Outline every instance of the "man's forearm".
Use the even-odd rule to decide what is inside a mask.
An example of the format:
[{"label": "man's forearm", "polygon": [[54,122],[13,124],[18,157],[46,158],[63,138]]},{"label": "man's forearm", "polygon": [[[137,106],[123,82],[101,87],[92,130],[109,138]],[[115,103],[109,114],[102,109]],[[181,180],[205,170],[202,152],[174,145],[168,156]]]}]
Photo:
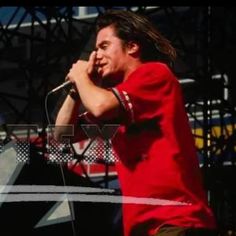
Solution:
[{"label": "man's forearm", "polygon": [[80,100],[76,100],[74,99],[69,95],[68,95],[65,100],[60,109],[57,115],[56,121],[55,124],[55,130],[54,135],[56,140],[60,140],[62,135],[67,133],[66,125],[74,125],[77,121],[78,116],[79,114],[79,110]]}]

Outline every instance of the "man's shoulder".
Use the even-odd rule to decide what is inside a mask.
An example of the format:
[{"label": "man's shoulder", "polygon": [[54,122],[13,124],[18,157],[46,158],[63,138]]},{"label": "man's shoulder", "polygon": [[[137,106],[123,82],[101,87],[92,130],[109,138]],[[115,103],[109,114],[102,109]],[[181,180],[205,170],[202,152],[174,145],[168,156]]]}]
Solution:
[{"label": "man's shoulder", "polygon": [[138,66],[129,76],[126,80],[119,84],[119,86],[137,86],[146,84],[153,84],[160,83],[163,81],[168,81],[173,80],[176,78],[175,77],[171,70],[168,66],[167,64],[160,62],[145,62]]},{"label": "man's shoulder", "polygon": [[139,77],[146,77],[146,76],[150,78],[151,77],[175,77],[174,74],[168,65],[164,63],[160,62],[147,62],[142,64],[129,76],[134,78]]},{"label": "man's shoulder", "polygon": [[160,71],[158,72],[163,71],[169,72],[171,71],[168,65],[164,63],[160,62],[147,62],[142,64],[136,69],[136,73],[137,72],[139,73],[143,71],[144,72],[153,71],[151,72]]}]

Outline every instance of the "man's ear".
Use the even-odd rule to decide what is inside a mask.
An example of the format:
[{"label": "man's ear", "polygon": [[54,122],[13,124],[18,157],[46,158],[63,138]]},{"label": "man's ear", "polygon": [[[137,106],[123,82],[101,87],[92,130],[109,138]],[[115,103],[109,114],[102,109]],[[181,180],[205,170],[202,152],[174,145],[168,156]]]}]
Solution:
[{"label": "man's ear", "polygon": [[136,42],[130,41],[127,45],[127,51],[129,55],[134,55],[139,53],[140,49],[140,47]]}]

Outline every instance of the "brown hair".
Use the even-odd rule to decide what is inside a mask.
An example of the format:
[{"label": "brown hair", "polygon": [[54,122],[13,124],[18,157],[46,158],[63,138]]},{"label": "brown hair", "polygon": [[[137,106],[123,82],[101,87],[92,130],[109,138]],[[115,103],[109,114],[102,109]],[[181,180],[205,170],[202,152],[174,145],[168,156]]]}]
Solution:
[{"label": "brown hair", "polygon": [[133,12],[122,10],[112,10],[108,10],[97,18],[97,26],[96,31],[98,32],[103,28],[112,25],[114,28],[117,36],[126,44],[131,41],[133,41],[139,44],[141,52],[141,56],[140,57],[142,61],[163,60],[166,62],[171,62],[175,60],[176,56],[176,51],[170,43],[164,36],[160,34],[156,28],[145,16],[139,15]]}]

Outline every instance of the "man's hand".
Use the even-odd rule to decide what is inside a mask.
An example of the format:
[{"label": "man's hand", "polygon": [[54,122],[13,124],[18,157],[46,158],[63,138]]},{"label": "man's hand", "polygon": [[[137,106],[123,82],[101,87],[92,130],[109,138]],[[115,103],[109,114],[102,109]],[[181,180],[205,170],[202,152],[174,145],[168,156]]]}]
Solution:
[{"label": "man's hand", "polygon": [[73,84],[75,84],[79,83],[80,78],[83,77],[93,80],[97,80],[98,78],[98,76],[96,66],[96,51],[93,51],[90,55],[89,60],[87,61],[83,60],[79,60],[75,63],[72,66],[72,67],[66,77],[66,80],[70,80]]}]

